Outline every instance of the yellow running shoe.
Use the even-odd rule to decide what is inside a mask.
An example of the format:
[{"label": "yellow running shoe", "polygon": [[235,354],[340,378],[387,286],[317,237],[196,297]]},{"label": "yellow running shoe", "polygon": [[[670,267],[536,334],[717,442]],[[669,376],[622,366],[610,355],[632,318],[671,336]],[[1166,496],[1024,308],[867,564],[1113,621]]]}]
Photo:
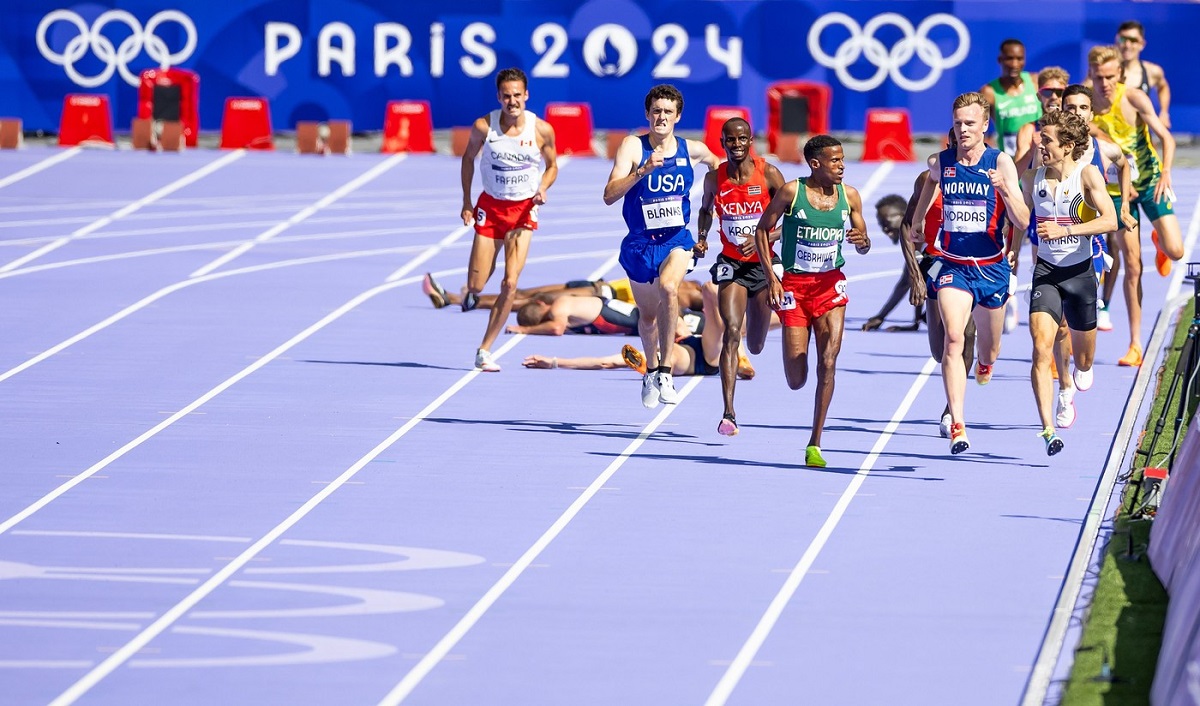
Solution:
[{"label": "yellow running shoe", "polygon": [[823,459],[819,446],[809,446],[806,447],[805,462],[807,467],[822,468],[828,466],[824,458]]},{"label": "yellow running shoe", "polygon": [[1117,361],[1119,366],[1132,367],[1139,367],[1143,360],[1141,347],[1137,345],[1131,345],[1126,355]]},{"label": "yellow running shoe", "polygon": [[744,380],[750,380],[754,378],[756,372],[751,362],[746,354],[739,352],[739,358],[737,372],[737,378]]}]

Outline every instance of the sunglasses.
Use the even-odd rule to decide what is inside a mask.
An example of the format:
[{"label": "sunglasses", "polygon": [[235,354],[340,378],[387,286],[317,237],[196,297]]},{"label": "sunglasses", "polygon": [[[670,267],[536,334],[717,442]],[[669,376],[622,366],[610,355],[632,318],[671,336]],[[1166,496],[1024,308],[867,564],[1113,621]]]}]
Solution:
[{"label": "sunglasses", "polygon": [[1125,44],[1133,44],[1135,45],[1143,43],[1142,42],[1141,38],[1119,35],[1117,37],[1118,42]]},{"label": "sunglasses", "polygon": [[1063,96],[1065,89],[1059,88],[1043,88],[1038,91],[1038,93],[1041,97],[1048,98],[1052,96],[1061,97]]}]

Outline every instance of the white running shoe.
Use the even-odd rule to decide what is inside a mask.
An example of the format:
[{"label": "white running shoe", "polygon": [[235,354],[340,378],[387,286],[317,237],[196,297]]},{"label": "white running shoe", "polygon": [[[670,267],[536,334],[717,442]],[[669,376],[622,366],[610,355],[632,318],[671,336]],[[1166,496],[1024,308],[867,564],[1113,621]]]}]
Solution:
[{"label": "white running shoe", "polygon": [[942,438],[950,438],[951,427],[952,423],[952,415],[946,412],[941,418],[939,425],[939,433]]},{"label": "white running shoe", "polygon": [[676,404],[678,401],[678,394],[673,384],[673,378],[671,374],[659,372],[657,375],[657,386],[659,390],[659,398],[662,403],[667,404]]},{"label": "white running shoe", "polygon": [[1113,326],[1109,312],[1108,307],[1100,307],[1097,312],[1097,329],[1100,331],[1109,331],[1113,330]]},{"label": "white running shoe", "polygon": [[1073,374],[1073,378],[1076,389],[1081,392],[1086,391],[1093,385],[1093,369],[1082,371],[1075,367]]},{"label": "white running shoe", "polygon": [[657,385],[657,371],[649,371],[643,377],[643,381],[641,393],[642,405],[650,410],[658,406],[660,400],[659,389]]},{"label": "white running shoe", "polygon": [[475,360],[475,367],[485,372],[500,372],[501,367],[493,361],[490,351],[480,348],[477,352]]},{"label": "white running shoe", "polygon": [[1015,298],[1010,296],[1006,309],[1003,326],[1003,333],[1010,333],[1018,328],[1018,310]]},{"label": "white running shoe", "polygon": [[1075,392],[1075,388],[1060,389],[1057,400],[1057,407],[1055,421],[1056,426],[1060,428],[1068,428],[1072,425],[1076,418],[1076,411],[1073,399]]}]

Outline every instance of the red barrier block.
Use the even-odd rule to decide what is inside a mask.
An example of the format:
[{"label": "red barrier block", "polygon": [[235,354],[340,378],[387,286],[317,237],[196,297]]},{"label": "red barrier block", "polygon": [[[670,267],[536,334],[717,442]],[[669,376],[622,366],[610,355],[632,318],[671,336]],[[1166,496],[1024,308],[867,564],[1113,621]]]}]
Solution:
[{"label": "red barrier block", "polygon": [[60,123],[59,146],[74,146],[83,143],[100,143],[109,145],[113,144],[111,113],[107,94],[71,94],[64,97],[64,107]]},{"label": "red barrier block", "polygon": [[544,120],[555,130],[555,141],[558,155],[595,156],[595,151],[592,144],[593,128],[592,114],[589,103],[547,103]]},{"label": "red barrier block", "polygon": [[220,145],[221,149],[239,149],[274,150],[268,104],[266,98],[252,97],[231,97],[226,100],[222,128],[222,136]]},{"label": "red barrier block", "polygon": [[384,125],[384,134],[381,152],[386,153],[409,152],[434,152],[431,110],[429,102],[422,100],[398,100],[387,103]]},{"label": "red barrier block", "polygon": [[351,144],[352,123],[348,120],[330,120],[327,125],[328,134],[325,139],[325,149],[327,154],[335,154],[348,155],[352,150]]},{"label": "red barrier block", "polygon": [[828,133],[832,91],[827,84],[807,81],[787,81],[771,84],[767,89],[768,117],[767,139],[769,152],[778,154],[780,136],[785,133],[804,135]]},{"label": "red barrier block", "polygon": [[198,107],[199,77],[195,72],[180,68],[146,69],[141,73],[138,89],[137,118],[158,121],[179,121],[186,146],[196,148],[200,129]]},{"label": "red barrier block", "polygon": [[158,146],[161,151],[169,151],[182,152],[186,145],[186,139],[184,135],[185,128],[182,122],[177,120],[162,121],[162,128]]},{"label": "red barrier block", "polygon": [[916,161],[908,111],[901,109],[873,108],[867,111],[862,161]]},{"label": "red barrier block", "polygon": [[22,121],[18,118],[0,118],[0,149],[19,149],[23,144],[23,138]]},{"label": "red barrier block", "polygon": [[724,124],[727,120],[737,117],[750,121],[749,109],[741,106],[710,106],[706,112],[705,123],[704,142],[714,154],[721,158],[725,155],[724,149],[721,143],[721,131]]}]

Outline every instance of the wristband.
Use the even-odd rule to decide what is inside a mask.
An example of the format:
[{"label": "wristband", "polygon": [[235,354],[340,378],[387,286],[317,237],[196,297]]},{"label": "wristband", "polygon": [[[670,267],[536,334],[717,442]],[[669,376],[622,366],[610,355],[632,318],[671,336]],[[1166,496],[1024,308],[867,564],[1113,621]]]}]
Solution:
[{"label": "wristband", "polygon": [[552,369],[556,369],[558,368],[558,364],[557,357],[552,358],[552,363],[551,367]]}]

